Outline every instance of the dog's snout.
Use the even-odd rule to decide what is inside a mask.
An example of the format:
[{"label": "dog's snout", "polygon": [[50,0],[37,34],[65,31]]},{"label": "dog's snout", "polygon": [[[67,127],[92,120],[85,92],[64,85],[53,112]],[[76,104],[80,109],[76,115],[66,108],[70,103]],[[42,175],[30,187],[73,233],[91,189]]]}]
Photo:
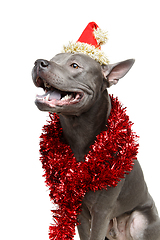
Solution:
[{"label": "dog's snout", "polygon": [[42,67],[40,68],[44,68],[48,67],[49,63],[49,61],[43,59],[39,59],[35,61],[35,66]]}]

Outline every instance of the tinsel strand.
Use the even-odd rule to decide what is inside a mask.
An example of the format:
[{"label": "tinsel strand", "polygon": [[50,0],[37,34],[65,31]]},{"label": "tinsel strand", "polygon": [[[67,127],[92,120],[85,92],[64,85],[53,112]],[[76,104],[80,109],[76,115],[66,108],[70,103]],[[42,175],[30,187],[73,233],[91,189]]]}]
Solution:
[{"label": "tinsel strand", "polygon": [[58,115],[50,113],[50,119],[43,128],[43,132],[40,137],[40,150],[41,156],[40,158],[44,172],[45,181],[50,191],[50,197],[57,207],[52,211],[54,223],[49,227],[49,238],[52,240],[73,240],[75,233],[75,226],[78,225],[77,217],[81,210],[81,205],[84,195],[90,190],[94,191],[103,189],[107,189],[107,187],[115,187],[122,178],[131,171],[138,152],[138,145],[137,141],[138,137],[132,130],[131,128],[133,124],[129,119],[126,113],[126,108],[123,108],[118,99],[111,96],[112,109],[107,124],[107,131],[103,131],[98,135],[94,144],[90,146],[90,151],[85,157],[85,162],[77,162],[71,150],[70,146],[63,142],[63,133]]}]

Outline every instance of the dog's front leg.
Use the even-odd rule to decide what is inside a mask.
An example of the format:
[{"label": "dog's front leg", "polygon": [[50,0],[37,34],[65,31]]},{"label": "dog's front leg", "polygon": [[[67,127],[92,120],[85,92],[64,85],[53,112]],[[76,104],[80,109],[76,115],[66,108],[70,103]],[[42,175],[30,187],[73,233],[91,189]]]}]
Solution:
[{"label": "dog's front leg", "polygon": [[116,202],[125,180],[124,179],[119,182],[117,186],[113,188],[114,187],[108,188],[106,191],[105,189],[94,192],[91,191],[87,193],[84,199],[85,202],[88,207],[89,210],[90,208],[91,220],[90,236],[89,240],[104,240],[108,230],[111,217],[115,208]]},{"label": "dog's front leg", "polygon": [[106,216],[109,215],[105,212],[94,212],[94,213],[91,220],[90,217],[88,213],[83,209],[78,218],[80,224],[77,226],[80,239],[83,240],[104,240],[107,232],[109,223],[110,221],[108,217]]},{"label": "dog's front leg", "polygon": [[93,217],[92,215],[91,226],[90,236],[89,240],[104,240],[106,236],[110,221],[109,213],[110,211],[106,212],[108,211],[103,211],[98,212],[94,212]]},{"label": "dog's front leg", "polygon": [[90,238],[91,221],[91,218],[90,213],[85,204],[82,203],[82,210],[80,214],[78,216],[79,225],[77,226],[79,235],[81,240],[89,240]]}]

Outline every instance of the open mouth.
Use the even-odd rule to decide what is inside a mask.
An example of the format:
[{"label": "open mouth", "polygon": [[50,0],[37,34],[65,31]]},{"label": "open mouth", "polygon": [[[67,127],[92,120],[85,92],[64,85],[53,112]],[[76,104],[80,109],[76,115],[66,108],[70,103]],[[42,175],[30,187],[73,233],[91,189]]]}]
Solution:
[{"label": "open mouth", "polygon": [[36,97],[36,101],[47,104],[48,105],[51,107],[67,105],[74,104],[78,103],[83,98],[84,94],[83,92],[72,92],[62,91],[51,86],[48,82],[44,80],[39,77],[37,77],[36,82],[41,82],[41,87],[44,89],[45,93],[44,95],[37,95]]}]

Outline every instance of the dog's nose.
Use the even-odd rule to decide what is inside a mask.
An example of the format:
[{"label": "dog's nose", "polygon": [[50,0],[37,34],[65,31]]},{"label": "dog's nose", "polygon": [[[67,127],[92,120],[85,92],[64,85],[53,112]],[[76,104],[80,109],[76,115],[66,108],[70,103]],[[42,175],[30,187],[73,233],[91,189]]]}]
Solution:
[{"label": "dog's nose", "polygon": [[39,59],[35,61],[35,66],[40,66],[38,67],[44,68],[48,67],[49,63],[49,61],[43,59]]}]

